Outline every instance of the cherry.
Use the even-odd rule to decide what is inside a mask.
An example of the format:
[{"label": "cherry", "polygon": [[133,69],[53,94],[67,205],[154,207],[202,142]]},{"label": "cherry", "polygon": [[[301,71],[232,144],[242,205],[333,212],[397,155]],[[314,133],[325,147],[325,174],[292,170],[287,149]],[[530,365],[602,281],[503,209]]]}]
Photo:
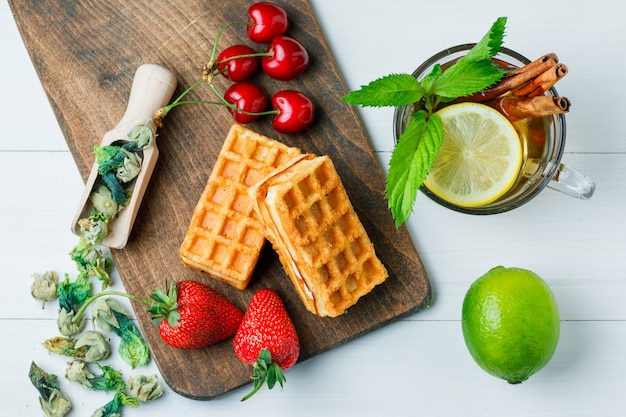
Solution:
[{"label": "cherry", "polygon": [[273,39],[267,51],[267,56],[263,56],[261,60],[261,64],[264,71],[271,77],[278,80],[287,81],[295,78],[303,72],[309,66],[309,56],[307,51],[299,42],[292,38],[287,36],[278,36]]},{"label": "cherry", "polygon": [[243,81],[231,85],[224,93],[224,99],[229,103],[233,104],[235,107],[229,107],[230,112],[232,113],[236,122],[244,124],[254,121],[261,115],[257,114],[246,114],[249,113],[260,113],[265,111],[268,103],[268,98],[264,91],[254,83]]},{"label": "cherry", "polygon": [[218,71],[221,72],[224,77],[234,82],[242,81],[252,76],[258,69],[260,59],[259,55],[253,56],[257,53],[253,49],[245,45],[234,45],[225,49],[219,54],[217,59],[218,63]]},{"label": "cherry", "polygon": [[282,133],[291,134],[299,133],[307,128],[313,123],[315,115],[315,105],[307,96],[300,92],[292,90],[282,90],[275,94],[271,99],[272,107],[279,111],[272,121],[272,125],[275,130]]},{"label": "cherry", "polygon": [[[171,103],[157,110],[153,116],[153,120],[157,126],[161,127],[164,119],[173,108],[183,104],[202,104],[227,106],[237,123],[247,124],[263,116],[273,115],[272,125],[277,132],[288,134],[298,133],[306,129],[313,123],[315,116],[315,105],[306,95],[294,90],[285,90],[277,92],[271,99],[272,109],[267,109],[269,97],[258,85],[245,80],[254,74],[258,68],[259,61],[266,75],[277,80],[286,81],[294,79],[309,67],[309,56],[307,50],[296,40],[284,34],[289,26],[286,13],[282,7],[266,2],[252,4],[249,9],[250,20],[246,22],[231,22],[219,29],[208,63],[202,67],[202,78],[191,85]],[[218,54],[217,46],[224,31],[235,24],[245,25],[250,39],[256,42],[270,43],[265,52],[255,52],[252,48],[241,44],[230,46]],[[201,99],[186,100],[186,95],[202,84],[207,84],[218,99],[213,101]],[[216,74],[220,74],[234,82],[222,95],[213,82]]]},{"label": "cherry", "polygon": [[288,16],[284,9],[272,3],[266,2],[258,2],[250,6],[248,10],[250,21],[247,27],[247,33],[249,38],[253,41],[259,43],[269,43],[274,37],[282,35],[287,31],[288,25]]}]

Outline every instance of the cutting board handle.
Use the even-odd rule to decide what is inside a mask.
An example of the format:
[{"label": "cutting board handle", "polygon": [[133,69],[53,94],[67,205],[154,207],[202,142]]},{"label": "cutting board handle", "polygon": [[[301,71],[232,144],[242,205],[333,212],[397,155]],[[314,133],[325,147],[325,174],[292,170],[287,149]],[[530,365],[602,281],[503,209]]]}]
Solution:
[{"label": "cutting board handle", "polygon": [[[101,142],[102,146],[109,145],[120,140],[126,140],[129,132],[136,124],[149,124],[153,131],[156,140],[156,127],[152,119],[155,112],[162,107],[168,104],[176,88],[177,81],[175,77],[167,68],[154,64],[143,64],[137,69],[131,89],[126,110],[120,122],[112,129],[105,133]],[[143,151],[143,160],[141,170],[130,189],[132,193],[130,201],[124,209],[118,213],[117,217],[109,222],[107,236],[102,240],[102,244],[111,248],[120,249],[125,247],[131,232],[140,204],[157,161],[159,152],[154,140],[151,145]],[[89,216],[93,207],[89,199],[91,193],[98,178],[98,167],[95,161],[87,182],[71,227],[74,234],[80,236],[79,220]]]}]

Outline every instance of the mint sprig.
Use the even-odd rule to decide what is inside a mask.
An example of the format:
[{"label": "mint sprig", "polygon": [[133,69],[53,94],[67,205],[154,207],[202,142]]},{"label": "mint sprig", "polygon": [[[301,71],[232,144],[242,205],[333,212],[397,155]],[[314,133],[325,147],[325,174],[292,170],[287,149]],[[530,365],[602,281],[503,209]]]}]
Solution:
[{"label": "mint sprig", "polygon": [[386,181],[386,200],[398,227],[407,221],[412,211],[417,192],[426,178],[438,155],[444,136],[441,118],[435,113],[441,104],[481,91],[499,81],[505,73],[490,60],[500,51],[503,41],[507,17],[500,17],[494,22],[489,31],[465,56],[442,72],[440,65],[435,65],[432,71],[419,81],[409,74],[391,74],[373,81],[357,90],[348,93],[342,100],[348,104],[369,107],[402,107],[419,103],[423,108],[412,115],[393,152]]}]

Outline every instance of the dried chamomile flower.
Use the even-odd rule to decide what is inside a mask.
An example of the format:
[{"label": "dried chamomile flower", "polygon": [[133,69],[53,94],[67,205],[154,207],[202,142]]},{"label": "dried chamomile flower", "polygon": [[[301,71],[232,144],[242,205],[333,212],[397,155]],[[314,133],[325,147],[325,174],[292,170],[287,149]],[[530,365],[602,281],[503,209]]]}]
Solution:
[{"label": "dried chamomile flower", "polygon": [[52,374],[48,374],[32,362],[29,373],[29,378],[31,382],[39,392],[40,396],[39,398],[40,404],[44,413],[47,417],[62,417],[69,413],[72,407],[71,399],[57,386],[57,376]]},{"label": "dried chamomile flower", "polygon": [[129,378],[129,391],[142,402],[146,402],[154,400],[160,397],[163,393],[163,386],[159,381],[157,375],[148,376],[140,375],[134,375]]},{"label": "dried chamomile flower", "polygon": [[34,281],[31,287],[31,293],[34,298],[42,301],[42,309],[45,308],[45,302],[53,300],[59,296],[57,292],[58,286],[57,274],[53,271],[48,271],[43,274],[33,274]]}]

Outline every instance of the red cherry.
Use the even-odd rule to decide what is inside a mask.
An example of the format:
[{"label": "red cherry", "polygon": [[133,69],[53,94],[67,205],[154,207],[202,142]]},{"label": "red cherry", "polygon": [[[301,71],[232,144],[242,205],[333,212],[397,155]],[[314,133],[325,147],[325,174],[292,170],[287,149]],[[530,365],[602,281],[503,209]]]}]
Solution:
[{"label": "red cherry", "polygon": [[250,18],[250,22],[247,27],[247,33],[249,38],[253,41],[259,43],[269,43],[274,37],[282,35],[288,30],[288,16],[284,9],[272,3],[266,2],[258,2],[250,6],[248,10],[248,14]]},{"label": "red cherry", "polygon": [[251,115],[239,112],[257,113],[265,111],[268,101],[267,95],[260,87],[253,83],[244,81],[233,84],[224,92],[224,99],[229,103],[234,104],[239,111],[232,108],[228,108],[233,115],[236,122],[243,124],[251,122],[257,119],[260,115]]},{"label": "red cherry", "polygon": [[280,36],[274,38],[267,50],[268,56],[264,56],[261,61],[262,68],[272,78],[285,81],[293,79],[302,73],[309,66],[309,56],[307,51],[299,42],[292,38],[287,36]]},{"label": "red cherry", "polygon": [[299,133],[307,128],[313,123],[315,115],[315,106],[311,100],[304,94],[293,90],[283,90],[275,94],[271,100],[273,108],[279,111],[272,121],[273,128],[277,131],[282,133],[291,134]]},{"label": "red cherry", "polygon": [[258,56],[250,57],[232,58],[240,56],[253,54],[257,53],[253,49],[245,45],[234,45],[225,49],[219,54],[217,59],[218,63],[218,70],[228,79],[234,82],[242,81],[252,76],[256,71],[259,65],[260,58]]}]

